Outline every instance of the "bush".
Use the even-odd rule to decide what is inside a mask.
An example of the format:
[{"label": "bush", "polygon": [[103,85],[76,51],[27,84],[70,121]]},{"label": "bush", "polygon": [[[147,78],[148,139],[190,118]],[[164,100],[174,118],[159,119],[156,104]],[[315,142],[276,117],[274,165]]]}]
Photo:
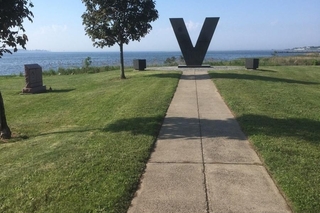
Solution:
[{"label": "bush", "polygon": [[88,69],[86,68],[90,68],[89,67],[92,63],[91,57],[87,57],[83,62],[83,68]]},{"label": "bush", "polygon": [[318,60],[314,59],[313,61],[313,65],[316,65],[314,66],[319,65],[320,65],[320,60]]},{"label": "bush", "polygon": [[165,65],[173,66],[177,66],[178,64],[176,60],[176,57],[172,56],[171,58],[167,58],[164,62]]},{"label": "bush", "polygon": [[245,59],[239,59],[227,61],[228,60],[216,60],[210,59],[212,60],[206,61],[203,63],[208,64],[211,66],[244,66],[245,64]]}]

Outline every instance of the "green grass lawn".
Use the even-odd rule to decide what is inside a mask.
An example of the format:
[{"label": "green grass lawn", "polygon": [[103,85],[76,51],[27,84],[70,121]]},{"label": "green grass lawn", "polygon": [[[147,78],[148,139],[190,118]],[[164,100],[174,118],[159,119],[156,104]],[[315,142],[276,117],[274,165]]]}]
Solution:
[{"label": "green grass lawn", "polygon": [[235,115],[245,133],[258,151],[262,157],[268,169],[290,202],[295,212],[308,213],[320,212],[320,66],[285,66],[281,67],[263,67],[259,70],[253,71],[244,70],[224,71],[213,71],[209,73],[217,86],[219,91]]},{"label": "green grass lawn", "polygon": [[6,77],[0,77],[0,88],[4,100],[8,124],[13,134],[13,139],[6,141],[0,141],[0,212],[118,212],[126,212],[139,183],[139,178],[145,167],[167,109],[170,103],[178,82],[180,74],[176,72],[136,71],[126,71],[127,80],[119,80],[119,71],[110,71],[94,74],[44,76],[44,85],[53,88],[51,92],[32,95],[23,95],[19,94],[25,84],[24,78],[16,76]]}]

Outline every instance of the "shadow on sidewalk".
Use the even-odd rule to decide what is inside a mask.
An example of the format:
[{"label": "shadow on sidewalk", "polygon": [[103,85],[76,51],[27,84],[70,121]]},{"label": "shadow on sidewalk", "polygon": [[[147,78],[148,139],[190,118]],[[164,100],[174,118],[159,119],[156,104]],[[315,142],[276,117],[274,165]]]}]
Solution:
[{"label": "shadow on sidewalk", "polygon": [[170,78],[179,79],[181,75],[181,73],[175,72],[176,73],[172,73],[166,72],[168,73],[157,73],[144,76],[144,77],[148,78],[152,77],[165,78]]},{"label": "shadow on sidewalk", "polygon": [[119,132],[130,132],[134,135],[142,134],[145,135],[157,136],[160,130],[159,138],[162,139],[177,139],[181,138],[188,140],[199,138],[201,136],[203,138],[222,137],[241,140],[246,140],[245,136],[242,132],[236,120],[235,119],[219,120],[214,120],[190,118],[174,117],[165,118],[163,122],[161,130],[160,131],[161,121],[152,117],[137,117],[139,118],[122,119],[115,122],[105,127],[102,131]]},{"label": "shadow on sidewalk", "polygon": [[[240,127],[236,119],[216,120],[190,118],[176,117],[166,117],[162,124],[162,119],[159,115],[158,117],[141,117],[118,120],[106,126],[102,131],[119,132],[130,132],[134,135],[144,135],[159,136],[160,139],[180,139],[192,140],[200,137],[200,135],[204,138],[222,137],[232,139],[243,140],[247,139]],[[294,118],[282,119],[267,117],[267,116],[247,114],[242,116],[237,119],[242,126],[248,136],[253,135],[264,135],[278,137],[293,137],[310,142],[310,143],[319,144],[320,138],[319,130],[320,128],[320,122],[315,120]]]}]

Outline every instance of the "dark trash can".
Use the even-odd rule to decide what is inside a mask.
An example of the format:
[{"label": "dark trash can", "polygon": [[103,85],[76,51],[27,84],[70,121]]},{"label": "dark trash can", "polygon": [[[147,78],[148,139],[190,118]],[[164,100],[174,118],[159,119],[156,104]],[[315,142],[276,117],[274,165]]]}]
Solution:
[{"label": "dark trash can", "polygon": [[134,59],[133,61],[133,65],[135,70],[139,70],[141,71],[145,70],[146,66],[146,59]]},{"label": "dark trash can", "polygon": [[259,59],[255,58],[247,58],[246,61],[246,65],[245,65],[247,69],[254,69],[254,70],[258,68],[259,66]]}]

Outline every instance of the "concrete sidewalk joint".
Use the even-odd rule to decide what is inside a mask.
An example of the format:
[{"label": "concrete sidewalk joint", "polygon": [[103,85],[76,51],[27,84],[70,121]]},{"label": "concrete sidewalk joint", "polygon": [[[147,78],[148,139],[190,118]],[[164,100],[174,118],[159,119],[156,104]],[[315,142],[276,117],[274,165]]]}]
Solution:
[{"label": "concrete sidewalk joint", "polygon": [[[204,156],[204,148],[202,138],[203,138],[203,134],[201,126],[201,121],[199,104],[199,100],[198,85],[197,81],[195,81],[196,89],[197,106],[199,126],[200,140],[201,148],[202,160],[203,172],[204,186],[204,190],[206,201],[206,212],[209,212],[210,207],[209,204],[208,187],[207,189],[208,184],[207,181],[206,168]],[[197,77],[194,79],[197,80]]]}]

